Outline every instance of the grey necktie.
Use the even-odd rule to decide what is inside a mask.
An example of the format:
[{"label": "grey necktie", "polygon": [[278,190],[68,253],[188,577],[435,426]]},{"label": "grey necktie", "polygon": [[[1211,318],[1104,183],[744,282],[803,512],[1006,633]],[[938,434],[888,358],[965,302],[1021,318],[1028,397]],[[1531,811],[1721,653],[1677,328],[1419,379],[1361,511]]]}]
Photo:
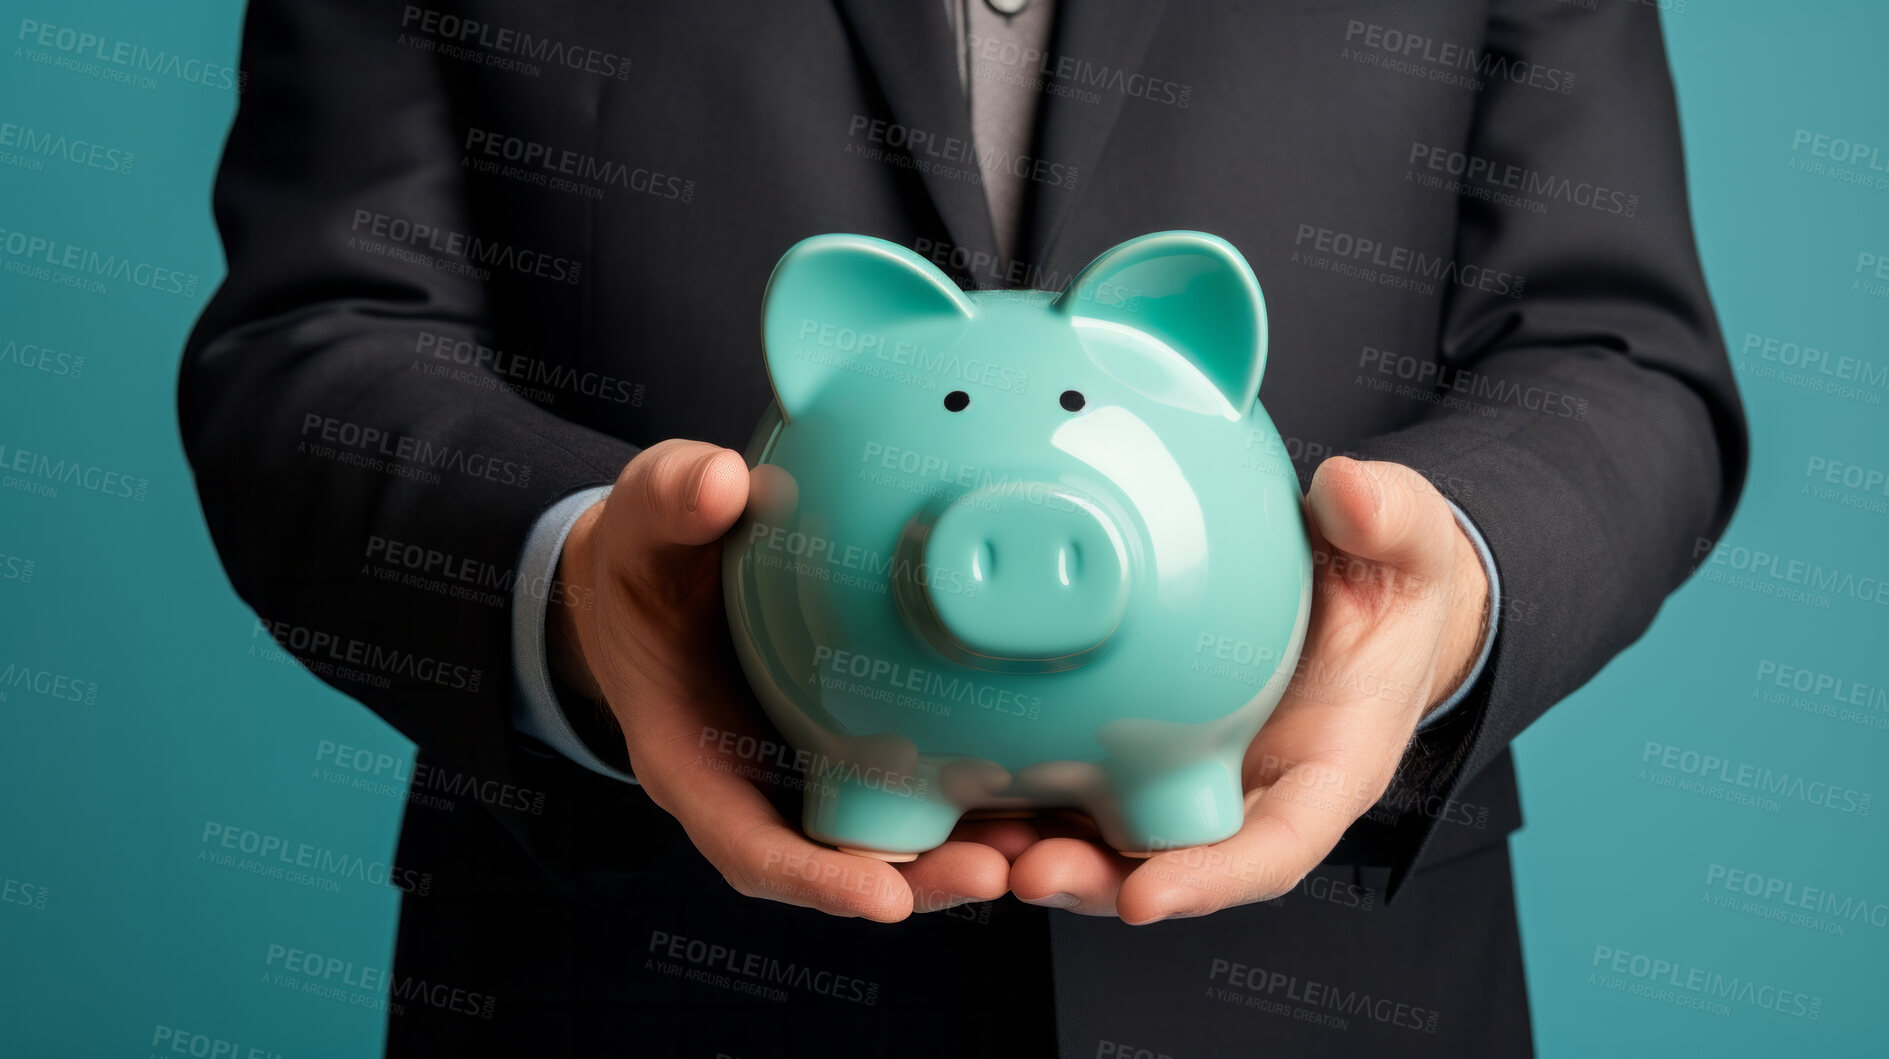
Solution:
[{"label": "grey necktie", "polygon": [[1015,174],[1029,169],[1015,162],[1030,151],[1040,96],[1038,74],[1053,24],[1054,0],[1030,0],[1017,15],[1002,15],[983,0],[945,0],[959,39],[959,74],[969,98],[972,133],[1001,256],[1011,260],[1020,240],[1025,178]]}]

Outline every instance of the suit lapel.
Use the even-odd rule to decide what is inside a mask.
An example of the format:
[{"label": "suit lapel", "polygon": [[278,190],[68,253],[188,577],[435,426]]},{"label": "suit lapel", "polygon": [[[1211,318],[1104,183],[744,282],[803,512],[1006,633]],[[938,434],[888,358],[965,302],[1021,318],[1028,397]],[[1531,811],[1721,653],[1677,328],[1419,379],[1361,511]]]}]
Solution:
[{"label": "suit lapel", "polygon": [[1040,158],[1049,163],[1076,167],[1078,177],[1075,189],[1034,182],[1025,207],[1025,232],[1021,255],[1046,268],[1078,200],[1094,177],[1094,168],[1128,98],[1120,79],[1143,72],[1140,66],[1165,5],[1157,0],[1058,0],[1050,50],[1055,58],[1073,60],[1080,71],[1106,80],[1089,86],[1081,74],[1066,83],[1075,88],[1088,88],[1101,98],[1093,103],[1068,94],[1048,93],[1041,98],[1037,137]]},{"label": "suit lapel", "polygon": [[[907,130],[927,134],[945,155],[934,157],[946,168],[976,174],[977,170],[967,102],[957,75],[957,45],[938,3],[895,4],[877,0],[837,0],[856,36],[867,62],[891,110],[891,118]],[[996,246],[994,226],[981,182],[956,178],[929,166],[920,175],[953,245],[994,255]],[[921,162],[932,156],[916,149],[913,156]]]}]

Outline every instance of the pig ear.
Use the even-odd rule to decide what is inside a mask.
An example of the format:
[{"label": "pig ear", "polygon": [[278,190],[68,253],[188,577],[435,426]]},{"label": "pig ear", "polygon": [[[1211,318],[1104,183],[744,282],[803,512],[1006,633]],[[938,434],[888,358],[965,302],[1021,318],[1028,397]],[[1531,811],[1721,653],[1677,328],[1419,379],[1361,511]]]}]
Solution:
[{"label": "pig ear", "polygon": [[[886,339],[888,334],[944,319],[970,320],[974,305],[946,275],[910,249],[884,240],[853,234],[831,234],[808,238],[788,249],[774,269],[764,295],[763,339],[769,373],[782,413],[790,421],[802,415],[833,375],[844,370],[847,356],[862,356],[854,342]],[[820,344],[820,336],[851,332],[845,345]]]},{"label": "pig ear", "polygon": [[1167,231],[1136,238],[1103,253],[1082,271],[1057,298],[1056,307],[1080,323],[1085,320],[1141,333],[1196,369],[1226,399],[1232,419],[1244,416],[1256,398],[1265,365],[1268,327],[1262,292],[1247,262],[1233,246],[1218,237],[1194,231]]}]

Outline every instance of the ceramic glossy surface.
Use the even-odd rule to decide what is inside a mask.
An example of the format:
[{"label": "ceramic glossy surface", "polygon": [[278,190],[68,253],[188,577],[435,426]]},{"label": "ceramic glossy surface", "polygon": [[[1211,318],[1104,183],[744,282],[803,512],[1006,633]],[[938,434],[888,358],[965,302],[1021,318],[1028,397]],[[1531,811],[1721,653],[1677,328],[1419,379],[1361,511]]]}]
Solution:
[{"label": "ceramic glossy surface", "polygon": [[821,842],[894,856],[936,847],[966,810],[1070,806],[1089,813],[1115,848],[1135,852],[1200,845],[1230,837],[1242,822],[1241,758],[1293,673],[1310,612],[1312,564],[1295,473],[1257,396],[1266,358],[1266,308],[1249,266],[1229,243],[1198,232],[1162,232],[1132,240],[1101,255],[1062,292],[965,292],[910,249],[865,236],[828,234],[800,242],[781,259],[767,287],[762,334],[776,397],[747,454],[754,473],[749,509],[724,544],[724,593],[736,648],[749,681],[780,733],[810,757],[804,829]]}]

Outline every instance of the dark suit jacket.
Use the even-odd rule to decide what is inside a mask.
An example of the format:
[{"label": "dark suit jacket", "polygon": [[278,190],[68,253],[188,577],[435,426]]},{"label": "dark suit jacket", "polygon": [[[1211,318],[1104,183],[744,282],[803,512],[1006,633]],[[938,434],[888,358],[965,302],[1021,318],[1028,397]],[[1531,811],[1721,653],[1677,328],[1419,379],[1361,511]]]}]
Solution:
[{"label": "dark suit jacket", "polygon": [[[210,530],[236,589],[309,666],[417,742],[439,801],[409,810],[401,857],[437,880],[406,900],[396,982],[424,981],[390,1022],[397,1051],[588,1051],[604,1041],[638,1054],[1023,1054],[1106,1055],[1496,1053],[1529,1047],[1504,838],[1520,821],[1507,743],[1638,636],[1730,515],[1746,465],[1743,419],[1692,242],[1674,103],[1654,7],[1531,0],[1404,3],[1292,0],[1246,5],[1064,0],[1048,58],[994,71],[1046,81],[1019,251],[997,258],[947,28],[937,4],[507,4],[484,0],[253,0],[242,47],[249,77],[215,192],[230,275],[197,326],[181,369],[179,415]],[[1139,930],[1000,901],[884,928],[738,897],[638,789],[594,776],[513,731],[508,574],[538,514],[573,489],[609,482],[642,445],[677,435],[740,447],[770,395],[757,341],[759,294],[781,251],[816,232],[865,232],[916,247],[968,287],[1058,287],[1100,251],[1132,235],[1182,227],[1223,235],[1250,259],[1271,307],[1272,354],[1261,394],[1302,474],[1335,452],[1417,467],[1474,519],[1492,548],[1506,601],[1493,657],[1472,696],[1413,745],[1395,788],[1314,877],[1279,902]],[[439,984],[493,999],[468,1014]]]}]

